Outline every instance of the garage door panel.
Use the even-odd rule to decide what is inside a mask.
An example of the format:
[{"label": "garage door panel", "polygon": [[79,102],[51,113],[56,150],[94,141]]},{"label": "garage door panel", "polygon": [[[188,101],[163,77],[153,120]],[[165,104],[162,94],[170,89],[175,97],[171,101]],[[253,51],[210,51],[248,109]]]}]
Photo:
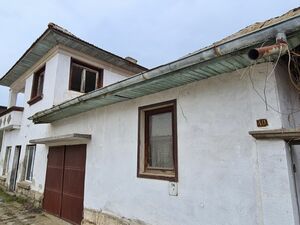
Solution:
[{"label": "garage door panel", "polygon": [[62,192],[63,180],[63,174],[64,152],[62,148],[62,147],[51,147],[49,148],[46,178],[44,195],[43,206],[44,210],[54,215],[60,215],[61,207]]},{"label": "garage door panel", "polygon": [[62,202],[62,217],[68,220],[71,220],[79,224],[82,219],[83,205],[84,183],[85,166],[86,150],[86,145],[77,145],[75,146],[66,146],[65,156],[64,179],[64,184]]},{"label": "garage door panel", "polygon": [[80,224],[81,221],[83,217],[83,199],[81,198],[77,198],[77,197],[72,195],[68,195],[64,194],[63,197],[62,208],[62,212],[61,217],[69,221],[72,221],[78,224]]},{"label": "garage door panel", "polygon": [[54,215],[59,216],[60,216],[61,200],[61,192],[50,190],[49,189],[45,191],[44,196],[44,201],[43,206],[44,210]]},{"label": "garage door panel", "polygon": [[56,215],[68,221],[76,224],[80,224],[83,217],[83,207],[84,185],[85,170],[86,150],[86,145],[76,145],[74,146],[68,146],[50,147],[49,149],[46,179],[45,187],[43,208],[48,212],[54,215]]},{"label": "garage door panel", "polygon": [[46,185],[47,189],[53,189],[58,191],[61,192],[62,188],[63,172],[63,168],[48,168],[47,177],[47,181]]},{"label": "garage door panel", "polygon": [[[69,169],[65,169],[64,174],[65,172],[64,185],[64,192],[78,196],[83,196],[84,190],[84,171],[76,171]],[[75,178],[77,179],[74,179]]]},{"label": "garage door panel", "polygon": [[49,148],[48,161],[48,166],[57,167],[62,167],[64,162],[64,156],[63,158],[64,152],[64,148],[63,146],[59,146],[57,147],[51,147]]},{"label": "garage door panel", "polygon": [[76,168],[83,170],[85,169],[85,157],[86,159],[85,151],[86,145],[77,145],[73,146],[66,146],[66,153],[67,153],[65,157],[65,167],[69,167]]}]

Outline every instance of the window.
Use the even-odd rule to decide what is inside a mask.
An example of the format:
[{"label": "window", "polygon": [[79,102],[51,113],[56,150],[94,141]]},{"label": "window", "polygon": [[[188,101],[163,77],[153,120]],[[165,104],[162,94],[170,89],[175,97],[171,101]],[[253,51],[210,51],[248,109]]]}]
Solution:
[{"label": "window", "polygon": [[26,163],[25,176],[25,180],[30,181],[32,181],[33,174],[34,162],[35,158],[36,146],[34,145],[28,145],[26,149],[26,154],[25,158]]},{"label": "window", "polygon": [[73,59],[72,59],[71,63],[70,80],[69,89],[75,91],[85,93],[92,91],[98,88],[102,87],[103,70],[86,64]]},{"label": "window", "polygon": [[138,177],[176,181],[178,180],[177,163],[177,137],[176,114],[176,100],[166,102],[139,108],[139,133],[138,156]]},{"label": "window", "polygon": [[31,95],[31,99],[27,102],[30,106],[31,105],[35,103],[42,99],[43,95],[44,76],[45,74],[45,66],[41,68],[41,69],[34,73],[33,77],[32,88]]},{"label": "window", "polygon": [[3,170],[2,174],[3,176],[7,175],[9,167],[10,156],[11,154],[11,149],[12,147],[10,146],[6,148],[5,157],[4,159]]}]

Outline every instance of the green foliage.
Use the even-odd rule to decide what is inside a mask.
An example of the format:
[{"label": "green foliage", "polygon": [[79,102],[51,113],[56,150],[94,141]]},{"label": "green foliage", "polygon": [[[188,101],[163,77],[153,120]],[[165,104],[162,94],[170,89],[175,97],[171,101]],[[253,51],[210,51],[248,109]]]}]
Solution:
[{"label": "green foliage", "polygon": [[28,201],[24,198],[15,196],[16,195],[10,195],[6,193],[6,192],[1,189],[0,190],[0,201],[5,202],[3,203],[7,203],[10,202],[15,201],[22,204],[24,204]]}]

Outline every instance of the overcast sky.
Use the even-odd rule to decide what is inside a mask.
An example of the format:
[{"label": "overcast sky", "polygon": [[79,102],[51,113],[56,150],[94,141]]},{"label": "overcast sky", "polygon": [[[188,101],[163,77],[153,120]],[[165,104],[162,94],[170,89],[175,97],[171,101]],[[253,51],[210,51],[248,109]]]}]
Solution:
[{"label": "overcast sky", "polygon": [[[253,23],[280,15],[293,8],[298,7],[300,0],[254,0],[250,1],[232,0],[211,0],[207,1],[199,0],[114,0],[107,1],[99,0],[77,0],[25,1],[10,0],[1,2],[0,13],[0,25],[1,29],[0,44],[0,76],[2,77],[39,36],[46,29],[49,22],[53,22],[67,29],[79,37],[104,49],[123,57],[130,56],[137,59],[140,64],[149,68],[174,60],[188,53],[204,47]],[[8,89],[0,86],[0,105],[7,105]]]}]

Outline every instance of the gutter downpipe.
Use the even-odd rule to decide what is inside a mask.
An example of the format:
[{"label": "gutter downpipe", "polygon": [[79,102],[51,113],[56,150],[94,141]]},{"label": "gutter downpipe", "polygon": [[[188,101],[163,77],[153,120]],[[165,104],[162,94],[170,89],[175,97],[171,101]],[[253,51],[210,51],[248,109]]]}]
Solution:
[{"label": "gutter downpipe", "polygon": [[248,57],[253,60],[257,60],[258,59],[276,54],[280,54],[280,56],[284,55],[288,50],[288,45],[286,35],[283,33],[278,33],[276,37],[276,44],[268,46],[266,46],[258,48],[251,49],[248,53]]},{"label": "gutter downpipe", "polygon": [[146,80],[155,78],[175,71],[181,69],[213,59],[217,57],[232,53],[264,42],[272,39],[280,32],[287,34],[298,31],[300,30],[300,16],[298,15],[287,20],[279,22],[244,35],[231,40],[208,47],[185,57],[167,64],[163,65],[141,73],[122,81],[110,85],[70,100],[53,107],[37,113],[29,118],[31,120],[35,123],[44,123],[40,118],[56,112],[76,104],[102,95],[109,94],[118,90],[135,85]]}]

